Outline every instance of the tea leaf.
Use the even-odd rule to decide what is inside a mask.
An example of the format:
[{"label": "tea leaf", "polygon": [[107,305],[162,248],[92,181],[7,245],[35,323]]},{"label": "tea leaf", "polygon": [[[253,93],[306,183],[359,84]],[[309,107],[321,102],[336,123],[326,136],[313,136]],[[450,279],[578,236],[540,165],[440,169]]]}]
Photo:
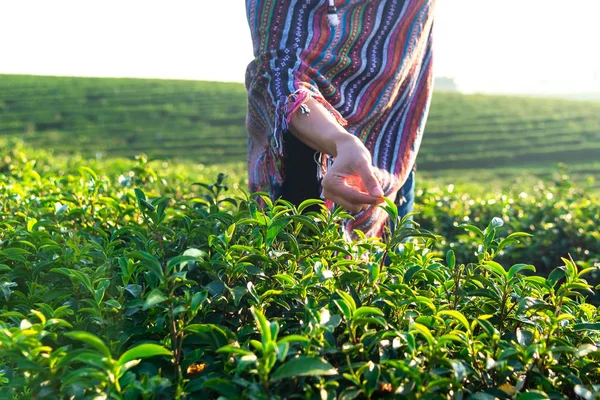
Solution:
[{"label": "tea leaf", "polygon": [[267,246],[271,246],[274,240],[277,236],[291,221],[290,219],[286,218],[278,218],[271,223],[268,228],[265,242]]},{"label": "tea leaf", "polygon": [[578,323],[573,325],[572,329],[576,331],[596,331],[600,332],[600,323]]},{"label": "tea leaf", "polygon": [[144,304],[143,309],[146,310],[153,307],[158,304],[159,304],[168,300],[167,298],[160,289],[153,289],[148,295]]},{"label": "tea leaf", "polygon": [[65,336],[76,340],[81,341],[93,347],[97,350],[107,358],[110,359],[112,358],[110,350],[108,348],[100,338],[95,335],[88,332],[80,331],[65,332]]},{"label": "tea leaf", "polygon": [[509,270],[508,274],[508,278],[509,280],[513,278],[516,275],[521,273],[521,271],[529,270],[530,271],[536,272],[536,268],[532,265],[526,264],[514,264]]},{"label": "tea leaf", "polygon": [[148,343],[136,346],[122,354],[118,361],[119,365],[122,366],[131,361],[136,359],[140,359],[158,356],[172,356],[172,352],[159,345]]},{"label": "tea leaf", "polygon": [[488,269],[496,274],[501,277],[506,278],[508,277],[508,275],[504,268],[499,264],[497,262],[491,261],[484,261],[483,263]]},{"label": "tea leaf", "polygon": [[451,317],[455,319],[462,324],[465,329],[470,332],[471,330],[470,324],[463,314],[458,311],[452,310],[442,310],[437,313],[438,316],[442,315],[446,315]]},{"label": "tea leaf", "polygon": [[324,360],[319,358],[305,357],[300,357],[291,359],[279,367],[271,376],[271,380],[275,381],[287,378],[299,376],[326,376],[337,375],[338,372],[331,364]]}]

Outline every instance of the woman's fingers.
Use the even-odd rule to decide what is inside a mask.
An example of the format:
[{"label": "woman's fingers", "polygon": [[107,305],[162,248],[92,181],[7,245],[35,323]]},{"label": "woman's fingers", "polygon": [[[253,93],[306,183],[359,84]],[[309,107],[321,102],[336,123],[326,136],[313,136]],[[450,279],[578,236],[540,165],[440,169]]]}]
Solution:
[{"label": "woman's fingers", "polygon": [[364,204],[350,202],[346,199],[340,196],[326,192],[324,192],[325,197],[330,200],[352,213],[356,214],[363,211],[371,206],[376,204],[380,204],[384,200],[379,200],[375,203],[362,203]]},{"label": "woman's fingers", "polygon": [[352,212],[358,212],[366,207],[384,202],[384,192],[376,175],[376,169],[372,166],[370,155],[362,142],[354,141],[348,143],[343,147],[338,148],[338,155],[333,164],[323,179],[322,185],[325,197]]},{"label": "woman's fingers", "polygon": [[376,197],[358,190],[356,187],[348,186],[343,176],[332,176],[330,175],[325,177],[323,184],[324,197],[330,200],[341,206],[351,212],[357,213],[371,205],[379,204],[383,202],[383,197]]},{"label": "woman's fingers", "polygon": [[373,169],[370,164],[364,164],[357,170],[363,182],[365,187],[369,192],[373,196],[379,198],[383,197],[384,193],[379,182],[374,173]]},{"label": "woman's fingers", "polygon": [[330,179],[326,177],[323,182],[324,192],[342,198],[347,202],[355,204],[376,204],[382,200],[382,197],[376,197],[368,193],[365,193],[357,189],[356,187],[348,186],[342,177]]},{"label": "woman's fingers", "polygon": [[359,213],[367,207],[366,205],[356,204],[348,202],[342,197],[334,195],[330,193],[324,192],[325,197],[343,208],[348,211],[355,214]]}]

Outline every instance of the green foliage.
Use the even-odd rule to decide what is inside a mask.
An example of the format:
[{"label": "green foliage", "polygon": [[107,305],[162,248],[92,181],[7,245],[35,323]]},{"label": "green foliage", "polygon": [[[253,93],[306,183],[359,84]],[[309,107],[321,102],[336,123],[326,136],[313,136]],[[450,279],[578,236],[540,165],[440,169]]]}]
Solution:
[{"label": "green foliage", "polygon": [[[491,256],[505,265],[524,263],[535,265],[538,273],[547,276],[555,267],[556,260],[572,256],[577,260],[587,279],[596,284],[600,283],[600,271],[595,267],[600,266],[600,231],[596,223],[600,220],[600,200],[587,187],[574,185],[568,176],[562,175],[555,181],[540,182],[529,188],[510,186],[505,191],[480,195],[458,190],[452,184],[445,189],[423,186],[417,193],[418,220],[423,228],[432,230],[446,238],[453,238],[451,242],[442,239],[435,247],[441,251],[449,245],[460,258],[465,259],[474,254],[473,250],[493,239],[489,234],[485,236],[477,228],[463,225],[467,230],[458,235],[461,222],[478,225],[497,217],[498,223],[503,225],[509,235],[501,246],[492,248],[485,247],[484,251],[476,251],[478,258]],[[524,234],[534,235],[535,239],[521,245],[513,242]],[[506,244],[515,244],[509,252],[504,249]],[[595,302],[599,302],[600,298],[596,297]]]},{"label": "green foliage", "polygon": [[243,84],[166,80],[55,77],[0,75],[0,134],[4,137],[10,136],[20,138],[39,148],[51,148],[63,153],[79,152],[88,157],[132,157],[142,152],[156,158],[184,158],[206,163],[241,161],[245,158],[247,140],[244,124],[246,111],[246,93]]},{"label": "green foliage", "polygon": [[[80,152],[86,157],[132,157],[143,152],[153,158],[185,159],[209,164],[229,162],[244,162],[247,152],[247,133],[244,127],[246,108],[246,93],[243,84],[165,80],[23,76],[16,75],[0,75],[0,136],[17,137],[38,148],[51,148],[62,153]],[[598,176],[600,147],[600,103],[552,99],[497,96],[435,92],[418,160],[419,170],[435,177],[443,177],[454,183],[458,180],[468,182],[513,181],[526,173],[549,178],[559,162],[568,164],[578,182],[590,176]]]},{"label": "green foliage", "polygon": [[535,246],[537,236],[512,231],[503,213],[444,232],[453,222],[443,202],[434,217],[431,203],[424,193],[423,221],[432,221],[427,230],[399,217],[393,202],[384,204],[395,226],[384,241],[362,238],[347,244],[340,230],[340,222],[349,216],[341,210],[306,211],[312,200],[296,208],[282,200],[272,203],[266,196],[237,193],[229,199],[229,179],[221,174],[212,185],[193,183],[207,180],[195,172],[175,172],[141,158],[132,162],[86,163],[54,158],[18,147],[4,150],[10,160],[0,182],[0,392],[3,398],[104,398],[117,399],[228,398],[232,399],[301,398],[343,399],[366,398],[526,398],[597,397],[600,391],[600,311],[585,299],[596,291],[586,279],[594,268],[583,268],[567,256],[555,259],[557,267],[545,275],[534,275],[537,265],[525,258],[516,263],[506,262],[512,250]]}]

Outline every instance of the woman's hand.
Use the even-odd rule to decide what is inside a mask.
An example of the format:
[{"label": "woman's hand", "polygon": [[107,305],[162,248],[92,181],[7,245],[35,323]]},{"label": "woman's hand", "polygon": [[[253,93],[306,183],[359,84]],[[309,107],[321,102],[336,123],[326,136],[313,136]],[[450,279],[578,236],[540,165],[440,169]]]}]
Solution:
[{"label": "woman's hand", "polygon": [[310,147],[318,151],[336,157],[334,163],[328,170],[322,182],[325,197],[353,213],[357,213],[371,205],[382,203],[384,194],[381,185],[376,176],[376,169],[372,165],[371,155],[362,142],[343,128],[324,107],[311,97],[306,103],[311,111],[308,115],[296,112],[291,119],[290,128],[293,134]]},{"label": "woman's hand", "polygon": [[337,156],[333,164],[328,170],[322,182],[324,197],[338,204],[352,213],[357,213],[371,205],[383,203],[384,193],[375,173],[376,169],[372,165],[371,155],[359,139],[351,135],[346,135],[336,143]]}]

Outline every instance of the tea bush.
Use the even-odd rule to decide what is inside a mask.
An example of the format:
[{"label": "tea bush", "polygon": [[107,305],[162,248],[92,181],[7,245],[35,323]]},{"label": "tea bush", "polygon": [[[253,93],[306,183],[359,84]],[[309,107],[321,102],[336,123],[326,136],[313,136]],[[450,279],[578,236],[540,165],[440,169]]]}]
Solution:
[{"label": "tea bush", "polygon": [[[333,399],[378,398],[534,399],[576,397],[591,399],[600,396],[600,312],[585,300],[595,289],[585,280],[595,267],[582,268],[570,258],[556,259],[557,267],[544,277],[535,275],[535,267],[528,262],[500,263],[517,246],[534,246],[537,238],[523,232],[506,233],[505,214],[459,227],[445,239],[401,220],[393,203],[384,205],[395,228],[385,241],[362,238],[350,244],[343,240],[338,223],[349,216],[340,210],[307,211],[319,201],[308,201],[296,208],[281,200],[273,204],[262,194],[229,196],[224,174],[211,184],[190,181],[186,171],[163,170],[141,158],[134,163],[109,164],[61,159],[18,147],[5,150],[0,181],[0,397],[9,399],[52,398],[94,399],[249,398],[310,398]],[[454,224],[437,214],[444,230]],[[260,195],[268,206],[258,207]],[[459,232],[466,232],[456,241],[451,239]],[[436,222],[429,229],[438,233]]]},{"label": "tea bush", "polygon": [[[458,226],[461,222],[481,224],[497,216],[504,221],[507,234],[520,231],[533,234],[536,239],[501,254],[498,259],[503,263],[508,264],[523,262],[534,264],[540,274],[547,275],[554,269],[556,261],[564,257],[574,256],[582,268],[600,266],[600,230],[597,225],[600,220],[600,198],[588,187],[581,185],[573,185],[568,175],[561,174],[553,181],[544,181],[528,187],[511,187],[501,192],[476,195],[467,191],[458,190],[452,185],[442,189],[438,187],[424,187],[418,194],[419,221],[423,227],[453,240],[438,242],[438,248],[442,249],[449,245],[460,257],[467,258],[473,254],[473,247],[476,243],[474,234],[467,232],[461,235],[456,235]],[[587,278],[596,284],[600,283],[600,270],[595,269]],[[600,303],[600,297],[595,297],[593,302]]]}]

